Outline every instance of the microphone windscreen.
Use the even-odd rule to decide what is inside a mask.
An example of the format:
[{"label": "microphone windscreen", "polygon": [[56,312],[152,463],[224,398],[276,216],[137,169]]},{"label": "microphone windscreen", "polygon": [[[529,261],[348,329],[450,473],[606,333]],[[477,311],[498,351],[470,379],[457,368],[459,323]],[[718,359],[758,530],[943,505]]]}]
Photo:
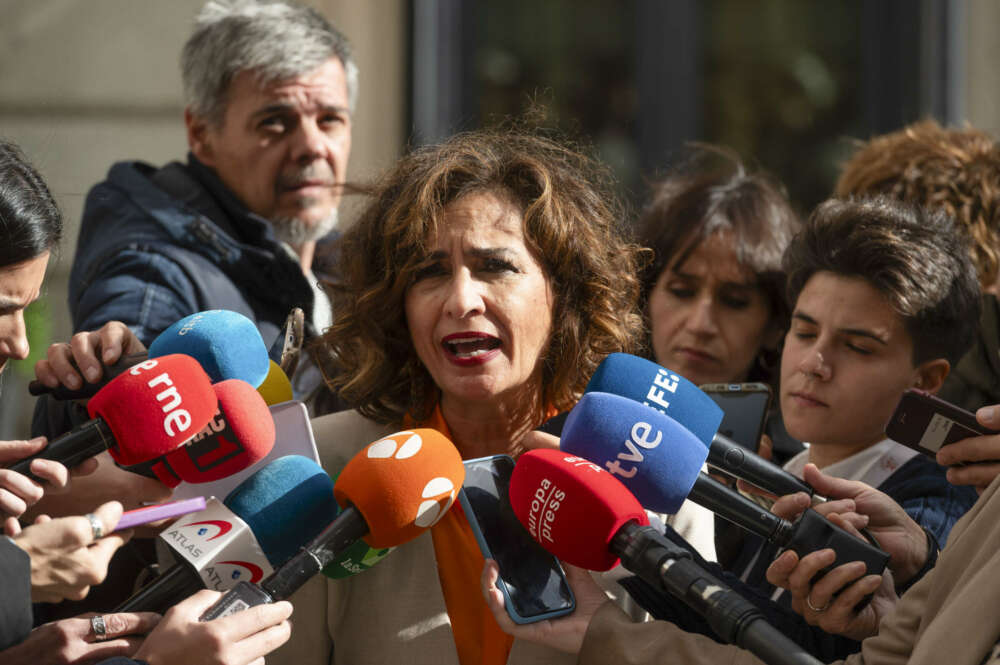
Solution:
[{"label": "microphone windscreen", "polygon": [[294,399],[291,382],[286,374],[277,363],[269,359],[269,371],[263,382],[257,388],[257,390],[268,405],[272,405],[288,401]]},{"label": "microphone windscreen", "polygon": [[619,558],[610,552],[611,540],[626,522],[634,519],[641,525],[648,525],[648,517],[637,499],[612,475],[588,460],[554,449],[535,449],[522,454],[515,465],[510,482],[510,501],[515,514],[521,523],[542,546],[557,557],[573,565],[590,570],[608,570],[618,564]]},{"label": "microphone windscreen", "polygon": [[188,443],[166,455],[163,463],[152,467],[158,478],[169,486],[174,487],[181,481],[198,484],[218,480],[242,471],[267,456],[274,446],[276,435],[274,422],[267,405],[259,393],[247,382],[237,379],[230,379],[214,384],[213,388],[218,398],[219,410],[214,419]]},{"label": "microphone windscreen", "polygon": [[370,444],[354,456],[339,474],[334,490],[337,501],[343,507],[353,505],[363,516],[369,528],[365,541],[373,548],[393,547],[408,541],[436,523],[450,508],[464,480],[465,469],[458,451],[446,437],[433,429],[416,429],[396,433]]},{"label": "microphone windscreen", "polygon": [[673,419],[630,399],[606,393],[585,393],[567,418],[560,440],[560,450],[587,459],[613,474],[626,485],[643,506],[657,512],[675,514],[691,490],[708,455],[708,449],[690,431]]},{"label": "microphone windscreen", "polygon": [[208,310],[184,317],[165,329],[149,346],[150,358],[179,352],[190,355],[200,363],[213,382],[234,378],[242,379],[257,388],[265,378],[269,369],[268,351],[256,326],[249,318],[236,312],[225,310]]},{"label": "microphone windscreen", "polygon": [[217,410],[217,397],[209,379],[196,360],[186,355],[174,354],[141,362],[116,377],[94,395],[86,404],[90,418],[102,418],[110,428],[116,443],[109,450],[115,461],[123,465],[137,464],[161,456],[178,447],[207,425]]},{"label": "microphone windscreen", "polygon": [[613,353],[606,357],[600,364],[587,385],[586,392],[603,392],[622,396],[643,404],[671,417],[692,432],[706,447],[710,446],[725,414],[713,399],[684,377],[649,360],[625,353]]},{"label": "microphone windscreen", "polygon": [[248,524],[270,563],[277,568],[333,521],[339,511],[333,495],[333,483],[321,467],[312,460],[303,456],[289,455],[274,460],[243,481],[224,499],[224,504]]}]

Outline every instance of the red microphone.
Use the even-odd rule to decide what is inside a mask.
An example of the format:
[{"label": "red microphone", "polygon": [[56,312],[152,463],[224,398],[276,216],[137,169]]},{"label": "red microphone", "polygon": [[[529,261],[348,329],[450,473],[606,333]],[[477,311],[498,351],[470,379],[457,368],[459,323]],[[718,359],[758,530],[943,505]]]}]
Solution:
[{"label": "red microphone", "polygon": [[92,419],[52,441],[41,451],[10,466],[15,471],[33,477],[29,470],[30,462],[35,458],[52,459],[71,467],[105,450],[109,451],[116,462],[125,466],[140,463],[160,456],[180,446],[208,424],[217,409],[218,401],[210,380],[197,361],[187,355],[171,354],[139,363],[115,378],[95,394],[87,404],[87,410]]},{"label": "red microphone", "polygon": [[274,446],[276,435],[273,419],[264,398],[251,384],[239,379],[229,379],[212,385],[220,406],[214,418],[186,444],[160,457],[136,466],[127,467],[131,471],[155,477],[169,487],[175,487],[183,481],[194,484],[212,482],[242,471],[267,456]]},{"label": "red microphone", "polygon": [[689,552],[672,543],[648,524],[645,511],[629,490],[608,471],[583,459],[551,448],[525,452],[515,465],[510,484],[510,500],[516,516],[546,550],[569,563],[592,570],[606,570],[619,563],[654,586],[679,598],[704,617],[722,639],[750,650],[768,663],[804,665],[818,665],[818,661],[768,623],[759,609],[692,561]]},{"label": "red microphone", "polygon": [[602,571],[611,569],[619,563],[619,556],[611,551],[612,540],[625,524],[633,520],[639,525],[648,525],[648,516],[636,498],[611,473],[587,460],[553,449],[538,449],[522,454],[514,468],[510,482],[510,500],[516,517],[543,547],[559,558],[579,567]]},{"label": "red microphone", "polygon": [[240,611],[246,608],[287,598],[347,548],[362,538],[373,548],[394,547],[413,539],[432,526],[450,509],[464,480],[465,470],[459,453],[452,443],[439,432],[429,429],[415,429],[394,434],[368,445],[351,459],[339,475],[334,487],[335,498],[344,509],[330,525],[299,552],[258,585],[241,582],[202,615],[201,620],[206,621]]}]

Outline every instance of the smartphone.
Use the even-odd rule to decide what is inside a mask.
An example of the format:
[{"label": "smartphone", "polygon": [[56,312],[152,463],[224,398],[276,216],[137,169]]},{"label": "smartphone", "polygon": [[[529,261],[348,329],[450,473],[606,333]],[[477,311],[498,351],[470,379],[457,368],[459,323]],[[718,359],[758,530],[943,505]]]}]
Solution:
[{"label": "smartphone", "polygon": [[718,431],[740,445],[755,453],[757,452],[767,413],[772,397],[771,387],[763,383],[714,383],[699,386],[701,390],[710,396],[722,409],[724,416]]},{"label": "smartphone", "polygon": [[202,496],[192,498],[148,506],[124,512],[114,531],[119,531],[152,522],[181,516],[190,513],[204,510],[206,506],[206,499]]},{"label": "smartphone", "polygon": [[886,436],[896,442],[915,449],[933,458],[942,446],[967,438],[999,433],[984,427],[977,422],[974,414],[924,391],[917,389],[906,389],[903,394],[885,429]]},{"label": "smartphone", "polygon": [[484,557],[496,560],[499,568],[499,577],[497,584],[504,596],[506,610],[515,623],[524,624],[564,615],[574,611],[575,599],[558,560],[535,541],[518,520],[510,504],[509,484],[514,462],[510,456],[499,455],[465,461],[465,481],[459,495],[460,504],[474,533]]}]

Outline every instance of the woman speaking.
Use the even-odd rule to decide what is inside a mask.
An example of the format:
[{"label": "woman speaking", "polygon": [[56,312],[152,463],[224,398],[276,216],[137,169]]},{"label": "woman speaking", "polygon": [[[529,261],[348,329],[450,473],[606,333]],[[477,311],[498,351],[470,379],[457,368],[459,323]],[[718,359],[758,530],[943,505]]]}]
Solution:
[{"label": "woman speaking", "polygon": [[[333,474],[366,444],[401,428],[432,427],[449,436],[465,459],[494,454],[517,455],[540,423],[575,404],[597,364],[612,351],[632,351],[641,339],[641,319],[637,309],[639,248],[627,242],[618,227],[623,219],[605,173],[591,159],[548,139],[512,132],[477,132],[454,137],[442,145],[418,149],[398,162],[376,186],[372,202],[342,241],[339,279],[332,286],[335,320],[324,339],[336,376],[330,383],[354,409],[313,420],[315,436],[325,468]],[[272,662],[482,664],[562,662],[569,658],[558,651],[512,640],[498,628],[478,588],[483,559],[462,510],[452,510],[428,532],[396,550],[370,570],[341,581],[316,580],[293,597],[297,618],[293,643],[271,657]]]}]

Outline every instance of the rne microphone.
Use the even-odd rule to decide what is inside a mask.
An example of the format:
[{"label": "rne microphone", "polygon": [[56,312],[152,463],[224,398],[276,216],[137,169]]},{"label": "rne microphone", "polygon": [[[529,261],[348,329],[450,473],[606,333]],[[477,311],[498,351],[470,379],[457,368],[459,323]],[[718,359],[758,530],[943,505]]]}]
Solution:
[{"label": "rne microphone", "polygon": [[568,563],[591,570],[606,570],[619,563],[657,588],[670,592],[705,617],[720,637],[753,652],[769,663],[816,664],[816,660],[765,621],[760,610],[690,560],[690,554],[673,544],[649,526],[642,506],[621,482],[604,469],[581,457],[550,449],[538,449],[523,453],[514,468],[510,483],[510,500],[516,516],[535,539],[549,552]]},{"label": "rne microphone", "polygon": [[338,510],[329,476],[312,459],[291,454],[274,460],[246,479],[229,494],[223,503],[215,501],[206,510],[180,518],[158,536],[171,548],[178,563],[120,605],[115,612],[152,611],[163,613],[173,605],[204,587],[226,592],[243,579],[258,582],[288,559],[333,520]]},{"label": "rne microphone", "polygon": [[180,446],[208,424],[218,407],[218,400],[209,378],[195,359],[181,354],[173,354],[141,362],[116,377],[90,399],[86,406],[91,419],[52,441],[41,451],[10,466],[13,470],[34,478],[29,469],[31,460],[38,458],[55,460],[70,468],[107,449],[120,465],[133,465],[158,457]]},{"label": "rne microphone", "polygon": [[213,419],[186,444],[160,457],[138,465],[127,467],[129,471],[156,478],[165,485],[173,488],[184,482],[196,484],[210,482],[238,473],[266,457],[271,451],[275,442],[275,426],[264,398],[247,382],[237,379],[230,379],[214,384],[213,388],[218,399],[219,408]]},{"label": "rne microphone", "polygon": [[624,397],[605,393],[593,392],[585,394],[569,414],[560,441],[560,450],[591,461],[620,480],[635,496],[642,505],[658,512],[676,513],[685,497],[744,529],[780,546],[786,547],[802,555],[828,547],[835,550],[836,559],[830,568],[852,561],[865,561],[868,574],[881,574],[888,562],[889,554],[831,523],[814,510],[808,509],[793,523],[781,518],[699,470],[708,450],[687,429],[671,418]]},{"label": "rne microphone", "polygon": [[198,361],[213,382],[234,378],[245,380],[255,387],[261,384],[269,370],[267,349],[254,323],[244,315],[228,310],[206,310],[182,318],[160,333],[151,343],[147,352],[125,356],[115,363],[104,367],[102,379],[95,383],[85,383],[80,389],[70,389],[61,385],[53,389],[36,380],[29,383],[29,393],[36,396],[51,393],[55,399],[65,400],[90,398],[113,378],[141,361],[177,353],[188,355]]},{"label": "rne microphone", "polygon": [[714,401],[694,384],[679,374],[643,358],[623,353],[612,353],[601,362],[587,386],[586,392],[603,392],[629,398],[672,418],[692,432],[709,449],[707,464],[779,496],[800,492],[813,496],[814,488],[774,463],[761,457],[718,432],[724,413]]},{"label": "rne microphone", "polygon": [[258,585],[241,582],[202,615],[201,620],[206,621],[238,612],[253,606],[286,599],[349,547],[363,538],[371,548],[393,547],[413,539],[435,524],[451,507],[464,480],[465,470],[459,453],[452,443],[439,432],[427,428],[396,433],[368,445],[353,457],[341,472],[334,487],[334,493],[343,510],[334,521],[297,554]]}]

